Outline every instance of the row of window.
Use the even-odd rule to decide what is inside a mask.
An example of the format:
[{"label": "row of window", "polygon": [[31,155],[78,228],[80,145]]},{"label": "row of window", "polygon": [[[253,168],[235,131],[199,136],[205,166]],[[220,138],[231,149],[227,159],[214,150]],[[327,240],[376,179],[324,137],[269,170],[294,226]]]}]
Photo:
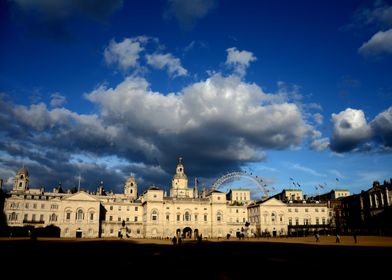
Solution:
[{"label": "row of window", "polygon": [[[126,206],[126,208],[124,205],[124,209],[126,209],[126,211],[130,211],[130,206]],[[123,207],[122,209],[122,206],[118,206],[117,209],[118,211],[122,211]],[[114,208],[113,204],[112,206],[111,204],[109,207],[110,210],[113,210]],[[138,206],[135,206],[134,209],[134,211],[138,211]]]},{"label": "row of window", "polygon": [[[118,218],[117,216],[117,221],[120,222],[123,220],[127,222],[131,221],[131,218],[130,217],[126,217],[125,219],[119,216]],[[112,216],[108,216],[108,219],[106,220],[110,221],[114,221],[114,217]],[[138,216],[134,216],[134,217],[133,221],[136,222],[138,222]]]},{"label": "row of window", "polygon": [[[39,220],[38,218],[38,214],[31,214],[31,220],[29,220],[29,214],[24,214],[23,219],[23,221],[30,221],[34,222],[38,221],[42,222],[46,221],[44,219],[45,215],[43,214],[39,214]],[[8,221],[13,222],[19,221],[18,220],[19,214],[15,212],[11,212],[8,217]],[[55,214],[55,213],[48,215],[49,221],[50,222],[56,222],[58,219],[58,215]]]},{"label": "row of window", "polygon": [[[305,213],[306,212],[309,212],[309,208],[304,208]],[[319,212],[319,208],[314,208],[315,213],[316,212]],[[299,212],[298,208],[294,208],[294,212]],[[292,212],[292,208],[288,208],[288,212]],[[325,208],[321,208],[321,212],[325,212]]]},{"label": "row of window", "polygon": [[[85,216],[84,211],[82,209],[78,209],[75,216],[75,220],[81,221],[84,220]],[[67,221],[71,221],[72,211],[67,211],[65,214],[65,220]],[[91,211],[89,214],[88,219],[91,221],[95,220],[94,219],[95,213]]]},{"label": "row of window", "polygon": [[[188,222],[192,220],[192,215],[189,213],[191,212],[186,211],[183,215],[179,214],[176,214],[176,219],[177,221],[181,221],[181,215],[182,217],[182,221]],[[158,212],[155,210],[154,209],[151,213],[151,220],[154,221],[158,221]],[[219,222],[223,221],[223,214],[220,212],[218,212],[216,216],[216,221]],[[199,215],[198,214],[194,214],[193,217],[195,222],[197,222],[199,217]],[[203,218],[204,222],[207,222],[208,220],[208,215],[204,213]],[[170,214],[166,214],[166,221],[170,221]]]},{"label": "row of window", "polygon": [[[18,209],[20,205],[19,202],[12,202],[10,205],[10,209]],[[51,204],[49,208],[55,210],[58,209],[58,205],[56,204]],[[32,203],[31,205],[32,209],[36,209],[38,208],[38,204],[36,203]],[[28,203],[24,203],[25,209],[29,209],[30,208],[30,204]],[[41,204],[40,207],[40,209],[45,209],[45,205],[47,204]],[[22,204],[23,206],[23,203]]]},{"label": "row of window", "polygon": [[[303,221],[303,225],[311,225],[311,219],[309,218],[304,218]],[[322,225],[326,225],[327,221],[327,219],[322,217],[321,222]],[[319,218],[315,218],[315,224],[318,225],[320,224],[320,220]],[[295,218],[295,225],[299,225],[299,218]],[[293,219],[291,218],[289,218],[289,225],[293,225]]]}]

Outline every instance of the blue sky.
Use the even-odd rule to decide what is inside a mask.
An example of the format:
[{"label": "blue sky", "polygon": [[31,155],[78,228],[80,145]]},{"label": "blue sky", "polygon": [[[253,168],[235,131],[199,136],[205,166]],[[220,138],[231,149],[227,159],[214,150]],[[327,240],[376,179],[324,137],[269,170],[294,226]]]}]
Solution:
[{"label": "blue sky", "polygon": [[392,63],[392,5],[390,1],[188,1],[172,0],[150,1],[2,0],[0,6],[0,176],[9,190],[15,171],[24,165],[30,170],[32,188],[42,186],[49,189],[61,182],[66,187],[73,187],[80,173],[84,188],[95,190],[102,179],[107,189],[119,192],[127,176],[135,175],[141,190],[153,184],[168,190],[178,157],[182,156],[190,182],[196,177],[206,186],[228,171],[246,170],[265,178],[269,188],[279,190],[293,186],[295,180],[308,195],[317,193],[316,186],[323,186],[322,191],[343,187],[357,193],[368,188],[374,180],[389,180],[392,176]]}]

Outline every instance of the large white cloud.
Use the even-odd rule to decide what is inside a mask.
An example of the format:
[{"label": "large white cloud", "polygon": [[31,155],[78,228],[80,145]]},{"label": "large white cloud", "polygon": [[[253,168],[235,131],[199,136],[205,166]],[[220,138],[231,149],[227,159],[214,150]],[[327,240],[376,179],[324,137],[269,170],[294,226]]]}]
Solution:
[{"label": "large white cloud", "polygon": [[[201,146],[204,141],[220,143],[221,149],[225,149],[230,145],[238,146],[239,145],[246,146],[250,149],[265,148],[283,148],[299,144],[309,129],[302,117],[301,111],[295,104],[285,103],[271,104],[270,95],[263,92],[257,85],[245,83],[236,76],[222,77],[219,73],[205,80],[191,85],[185,88],[180,92],[166,95],[151,91],[146,80],[139,77],[129,77],[115,88],[99,88],[87,95],[88,100],[98,104],[106,121],[110,123],[122,122],[136,134],[142,133],[156,136],[155,142],[162,136],[169,142],[170,138],[186,137],[191,134],[197,137],[193,141],[199,142],[199,149],[209,149]],[[251,154],[248,159],[253,159]]]},{"label": "large white cloud", "polygon": [[359,144],[369,140],[372,135],[372,131],[371,128],[367,122],[363,111],[355,109],[347,108],[347,109],[337,114],[332,114],[333,128],[334,129],[333,134],[330,145],[331,149],[337,152],[344,152],[349,151],[357,147]]}]

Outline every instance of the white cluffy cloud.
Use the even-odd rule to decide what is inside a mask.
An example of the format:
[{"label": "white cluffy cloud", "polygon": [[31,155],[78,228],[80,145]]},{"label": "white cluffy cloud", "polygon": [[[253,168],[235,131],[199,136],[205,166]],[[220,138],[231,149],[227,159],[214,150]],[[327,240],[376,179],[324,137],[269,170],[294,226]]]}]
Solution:
[{"label": "white cluffy cloud", "polygon": [[[375,150],[382,151],[390,151],[392,147],[392,107],[390,107],[377,115],[373,120],[368,123],[362,110],[348,108],[345,110],[337,114],[332,114],[333,128],[333,135],[330,141],[330,149],[338,153],[347,152],[363,147],[367,150],[375,148]],[[311,146],[316,149],[321,146],[321,142],[314,141]],[[326,146],[329,141],[325,140]]]},{"label": "white cluffy cloud", "polygon": [[236,50],[238,49],[234,47],[226,49],[227,53],[226,65],[233,67],[234,71],[241,77],[245,76],[246,70],[250,64],[250,62],[257,60],[257,59],[253,54],[252,52],[246,51],[242,51]]},{"label": "white cluffy cloud", "polygon": [[186,69],[182,67],[180,59],[175,57],[171,54],[170,53],[162,54],[155,53],[150,55],[146,55],[146,57],[147,63],[155,68],[160,69],[166,68],[168,72],[169,75],[174,77],[179,76],[183,76],[187,75],[187,71]]},{"label": "white cluffy cloud", "polygon": [[149,38],[145,36],[141,36],[137,37],[131,38],[126,38],[120,42],[116,42],[113,38],[108,45],[104,51],[104,56],[105,62],[109,65],[114,65],[120,68],[121,70],[126,71],[132,68],[138,68],[139,64],[140,53],[144,50],[144,45],[148,42]]},{"label": "white cluffy cloud", "polygon": [[[134,70],[134,73],[138,74],[144,70],[147,65],[151,66],[156,69],[166,69],[170,77],[186,76],[188,72],[181,64],[181,60],[170,53],[161,53],[160,50],[165,47],[159,44],[158,38],[156,38],[145,36],[137,36],[139,37],[126,38],[119,42],[112,39],[104,51],[104,56],[105,62],[109,65],[113,65],[121,70],[122,72],[127,73],[131,70]],[[149,48],[147,48],[147,44],[151,42],[155,42],[155,44],[149,44]],[[152,49],[152,53],[148,52]],[[141,53],[145,53],[144,57]]]},{"label": "white cluffy cloud", "polygon": [[348,108],[346,110],[341,112],[337,114],[332,114],[333,128],[334,128],[333,135],[331,141],[331,149],[337,152],[349,151],[353,149],[358,146],[358,144],[363,142],[369,139],[372,135],[372,131],[365,118],[364,112],[360,110]]}]

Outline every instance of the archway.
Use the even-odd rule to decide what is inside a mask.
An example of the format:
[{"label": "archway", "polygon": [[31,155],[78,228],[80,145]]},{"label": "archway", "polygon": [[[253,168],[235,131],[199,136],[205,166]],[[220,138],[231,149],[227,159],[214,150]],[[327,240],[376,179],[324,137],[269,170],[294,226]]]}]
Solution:
[{"label": "archway", "polygon": [[183,237],[186,238],[191,238],[192,236],[192,229],[189,227],[185,227],[183,230]]},{"label": "archway", "polygon": [[176,232],[176,236],[179,237],[181,233],[181,229],[177,229]]}]

